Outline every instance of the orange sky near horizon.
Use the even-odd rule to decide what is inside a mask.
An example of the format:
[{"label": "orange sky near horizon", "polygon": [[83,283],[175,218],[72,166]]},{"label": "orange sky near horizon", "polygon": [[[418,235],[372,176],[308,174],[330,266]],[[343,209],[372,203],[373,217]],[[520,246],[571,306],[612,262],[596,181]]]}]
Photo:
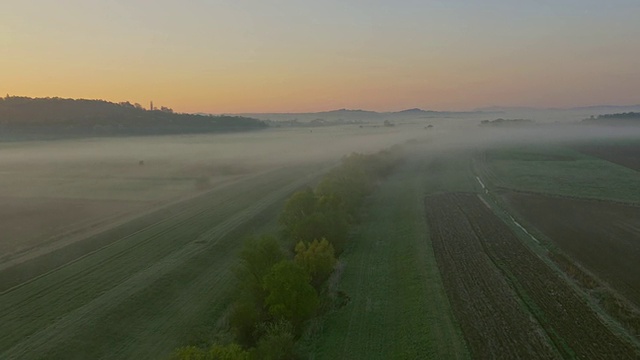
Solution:
[{"label": "orange sky near horizon", "polygon": [[436,110],[465,110],[494,105],[509,106],[568,107],[606,104],[619,105],[640,103],[640,26],[635,18],[640,6],[630,1],[613,1],[615,7],[588,0],[560,6],[546,1],[517,7],[506,1],[492,0],[480,5],[464,0],[455,5],[442,1],[408,1],[399,5],[387,0],[328,2],[279,1],[272,7],[256,0],[233,3],[225,1],[177,3],[162,0],[150,4],[139,1],[39,1],[10,4],[11,11],[0,12],[0,93],[20,96],[82,98],[138,102],[147,107],[151,99],[156,106],[167,106],[181,112],[236,113],[322,111],[343,108],[391,111],[417,107]]}]

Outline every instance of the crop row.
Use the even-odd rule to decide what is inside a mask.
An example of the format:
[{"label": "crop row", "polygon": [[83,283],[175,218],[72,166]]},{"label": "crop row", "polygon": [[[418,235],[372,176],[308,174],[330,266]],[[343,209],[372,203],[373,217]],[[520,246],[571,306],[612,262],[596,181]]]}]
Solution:
[{"label": "crop row", "polygon": [[461,327],[473,357],[478,358],[507,359],[528,358],[535,354],[537,358],[557,359],[557,355],[546,339],[543,333],[539,331],[539,326],[521,305],[517,295],[484,251],[482,242],[475,234],[471,224],[467,220],[461,203],[466,195],[452,194],[431,195],[425,199],[427,218],[430,224],[431,234],[436,259],[442,275],[445,288],[457,319]]}]

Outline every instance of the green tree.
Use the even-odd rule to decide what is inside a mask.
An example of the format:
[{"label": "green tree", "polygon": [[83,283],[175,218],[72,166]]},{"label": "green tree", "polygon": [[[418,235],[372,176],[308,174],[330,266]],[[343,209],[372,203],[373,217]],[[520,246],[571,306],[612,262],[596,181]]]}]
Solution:
[{"label": "green tree", "polygon": [[316,212],[302,220],[291,229],[291,235],[292,247],[301,241],[311,241],[317,239],[325,238],[336,244],[344,244],[348,235],[348,223],[345,217],[346,215],[340,211],[332,212],[329,211],[325,212]]},{"label": "green tree", "polygon": [[259,238],[252,238],[246,241],[240,254],[241,264],[237,272],[240,284],[255,298],[257,302],[261,303],[265,295],[262,286],[262,282],[264,277],[270,270],[273,265],[285,259],[285,255],[280,246],[277,239],[273,236],[268,235],[264,235]]},{"label": "green tree", "polygon": [[303,221],[317,211],[317,200],[316,196],[311,188],[307,188],[293,194],[287,201],[281,214],[279,221],[283,225],[286,237],[295,237],[295,228]]},{"label": "green tree", "polygon": [[297,357],[294,349],[295,341],[293,325],[286,321],[277,321],[277,322],[266,324],[264,334],[260,339],[253,353],[253,354],[256,359],[272,360],[281,360],[296,359]]},{"label": "green tree", "polygon": [[210,348],[207,354],[207,360],[248,360],[251,358],[250,353],[242,348],[242,347],[235,343],[231,343],[226,345],[215,345]]},{"label": "green tree", "polygon": [[234,303],[232,311],[230,315],[230,325],[237,341],[246,346],[250,346],[254,345],[259,335],[257,328],[260,323],[266,320],[267,317],[263,309],[263,304],[255,299],[245,295],[239,299]]},{"label": "green tree", "polygon": [[172,360],[205,360],[205,351],[202,349],[195,346],[187,346],[176,349],[171,357]]},{"label": "green tree", "polygon": [[204,349],[193,346],[188,346],[177,349],[174,353],[171,359],[176,360],[250,360],[250,353],[235,343],[231,343],[226,345],[222,345],[216,344],[208,349]]},{"label": "green tree", "polygon": [[264,302],[267,293],[263,287],[263,279],[275,264],[283,260],[285,256],[276,238],[272,236],[264,236],[247,240],[240,254],[241,263],[237,270],[237,274],[239,287],[238,298],[234,304],[230,319],[230,325],[237,339],[242,345],[253,346],[259,335],[256,330],[258,324],[268,319],[268,315],[265,311]]},{"label": "green tree", "polygon": [[273,266],[270,272],[264,277],[263,286],[268,294],[265,300],[265,304],[267,307],[270,315],[279,320],[286,320],[290,322],[297,328],[306,320],[310,318],[316,310],[319,303],[318,297],[316,291],[310,284],[310,275],[302,268],[293,262],[285,260]]},{"label": "green tree", "polygon": [[319,289],[332,273],[336,263],[335,252],[333,247],[329,241],[324,238],[319,241],[316,239],[310,243],[300,242],[296,245],[295,252],[296,254],[294,260],[297,264],[304,268],[312,277],[312,285],[317,289]]}]

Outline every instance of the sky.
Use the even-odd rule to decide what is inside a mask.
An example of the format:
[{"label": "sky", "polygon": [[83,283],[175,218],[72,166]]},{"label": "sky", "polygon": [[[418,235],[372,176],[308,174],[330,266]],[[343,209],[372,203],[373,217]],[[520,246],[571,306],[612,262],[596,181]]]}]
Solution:
[{"label": "sky", "polygon": [[392,111],[416,107],[435,110],[469,110],[489,106],[570,107],[606,104],[623,105],[640,104],[640,1],[634,0],[508,0],[451,0],[447,1],[413,0],[191,0],[176,1],[162,0],[3,0],[0,12],[0,93],[21,96],[102,99],[115,102],[128,101],[170,107],[179,112],[238,113],[265,112],[309,112],[344,108]]}]

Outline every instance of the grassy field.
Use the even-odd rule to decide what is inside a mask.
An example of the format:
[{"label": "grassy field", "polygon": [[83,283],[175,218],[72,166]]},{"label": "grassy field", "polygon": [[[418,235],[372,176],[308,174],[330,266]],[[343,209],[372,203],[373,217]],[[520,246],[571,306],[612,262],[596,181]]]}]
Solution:
[{"label": "grassy field", "polygon": [[416,166],[422,181],[424,194],[433,194],[445,192],[459,192],[463,191],[470,192],[480,191],[481,187],[475,178],[472,168],[472,161],[474,152],[470,150],[457,150],[431,155],[427,152],[419,153],[415,155],[421,159]]},{"label": "grassy field", "polygon": [[500,148],[487,150],[479,162],[477,169],[482,179],[498,187],[509,189],[585,198],[612,200],[624,202],[640,202],[640,193],[638,185],[638,172],[602,159],[586,155],[566,147],[555,145],[543,145],[535,146],[531,145],[514,148]]},{"label": "grassy field", "polygon": [[284,199],[294,190],[314,179],[314,171],[306,166],[292,169],[276,170],[255,178],[239,182],[219,191],[213,191],[190,201],[187,206],[179,204],[163,211],[150,223],[148,218],[126,224],[126,230],[115,228],[109,233],[117,239],[70,262],[0,293],[0,323],[0,357],[14,359],[61,358],[70,359],[105,358],[114,359],[143,358],[162,358],[177,346],[192,340],[196,329],[219,321],[228,306],[233,276],[231,272],[242,238],[248,234],[262,231],[276,216]]},{"label": "grassy field", "polygon": [[[454,320],[442,283],[428,235],[422,199],[429,183],[445,184],[448,177],[465,170],[449,163],[441,163],[442,179],[425,178],[430,162],[416,159],[402,165],[395,174],[385,181],[368,202],[361,223],[356,230],[350,245],[341,258],[344,268],[338,287],[350,297],[351,301],[344,307],[329,315],[313,345],[312,357],[322,359],[347,359],[468,358],[467,350],[459,328]],[[472,186],[470,182],[460,186]]]}]

